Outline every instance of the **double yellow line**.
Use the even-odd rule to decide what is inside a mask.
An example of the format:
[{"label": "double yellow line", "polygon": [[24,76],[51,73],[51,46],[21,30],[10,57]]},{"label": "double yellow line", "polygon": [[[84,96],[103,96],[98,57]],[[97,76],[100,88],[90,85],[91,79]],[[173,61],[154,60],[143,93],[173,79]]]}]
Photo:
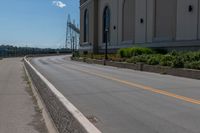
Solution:
[{"label": "double yellow line", "polygon": [[85,70],[76,69],[76,68],[67,67],[67,68],[77,71],[91,75],[93,75],[103,78],[114,81],[120,83],[133,87],[135,87],[139,89],[141,89],[152,92],[159,94],[160,94],[171,97],[184,101],[191,103],[200,105],[200,100],[198,100],[194,99],[179,95],[165,91],[157,89],[151,87],[136,83],[130,82],[116,78],[112,76],[107,76],[99,73],[87,71]]}]

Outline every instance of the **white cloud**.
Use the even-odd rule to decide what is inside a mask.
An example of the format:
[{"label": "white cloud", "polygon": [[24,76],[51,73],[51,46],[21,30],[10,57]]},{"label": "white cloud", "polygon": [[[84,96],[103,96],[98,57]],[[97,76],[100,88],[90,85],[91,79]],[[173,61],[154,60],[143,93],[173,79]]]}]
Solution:
[{"label": "white cloud", "polygon": [[52,1],[52,4],[57,7],[62,8],[63,8],[67,5],[61,1]]}]

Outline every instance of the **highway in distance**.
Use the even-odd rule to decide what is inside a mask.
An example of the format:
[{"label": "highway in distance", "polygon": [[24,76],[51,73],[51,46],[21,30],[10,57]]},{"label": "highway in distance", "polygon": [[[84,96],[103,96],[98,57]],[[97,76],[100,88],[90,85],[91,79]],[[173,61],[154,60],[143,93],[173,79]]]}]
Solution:
[{"label": "highway in distance", "polygon": [[200,81],[198,80],[184,78],[166,75],[157,74],[117,68],[113,67],[93,64],[88,64],[79,62],[71,61],[69,56],[51,56],[47,57],[40,57],[34,58],[30,61],[36,69],[40,72],[73,104],[101,131],[104,133],[200,133]]}]

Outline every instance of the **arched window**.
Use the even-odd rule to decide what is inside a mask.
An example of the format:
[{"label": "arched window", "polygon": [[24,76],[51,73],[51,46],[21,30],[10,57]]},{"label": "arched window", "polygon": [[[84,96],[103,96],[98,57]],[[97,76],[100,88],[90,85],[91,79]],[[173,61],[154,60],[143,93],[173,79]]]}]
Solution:
[{"label": "arched window", "polygon": [[103,14],[103,43],[107,42],[106,41],[106,38],[109,43],[110,39],[110,11],[109,7],[105,7]]},{"label": "arched window", "polygon": [[88,42],[89,40],[89,13],[87,9],[86,9],[84,13],[84,42]]}]

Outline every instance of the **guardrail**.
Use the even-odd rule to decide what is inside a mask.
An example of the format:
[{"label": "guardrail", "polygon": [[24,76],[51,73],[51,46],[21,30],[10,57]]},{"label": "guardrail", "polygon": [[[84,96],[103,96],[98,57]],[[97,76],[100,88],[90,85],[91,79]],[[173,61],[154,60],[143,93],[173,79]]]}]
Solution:
[{"label": "guardrail", "polygon": [[53,122],[54,120],[55,125],[60,133],[101,133],[82,113],[69,101],[46,79],[40,72],[35,69],[27,59],[28,58],[24,57],[24,63],[33,83],[38,90],[38,91],[42,98],[50,115],[51,115]]}]

